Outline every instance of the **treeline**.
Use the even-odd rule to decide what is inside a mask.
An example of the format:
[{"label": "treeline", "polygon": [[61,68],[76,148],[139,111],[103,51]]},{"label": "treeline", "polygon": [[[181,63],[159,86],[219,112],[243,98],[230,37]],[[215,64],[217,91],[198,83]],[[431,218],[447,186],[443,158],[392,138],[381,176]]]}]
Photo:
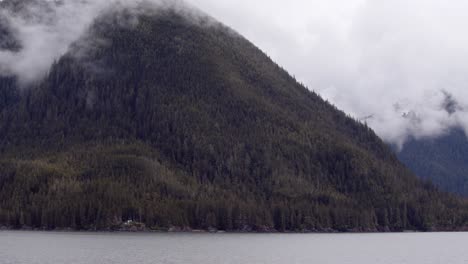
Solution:
[{"label": "treeline", "polygon": [[[149,229],[164,230],[174,226],[183,228],[206,229],[212,228],[234,231],[332,231],[383,231],[455,229],[463,225],[466,215],[458,215],[459,202],[436,191],[418,190],[413,196],[423,200],[400,200],[397,194],[387,200],[380,197],[361,197],[369,204],[361,203],[330,188],[321,190],[306,181],[300,187],[294,178],[281,180],[276,186],[263,187],[258,184],[238,184],[230,182],[205,183],[181,170],[164,166],[148,147],[140,143],[132,145],[114,145],[110,147],[101,146],[97,147],[85,146],[38,159],[25,161],[7,160],[0,162],[0,223],[11,228],[35,228],[46,229],[69,228],[91,230],[118,229],[127,219],[144,223]],[[373,204],[380,200],[386,204]]]},{"label": "treeline", "polygon": [[368,127],[353,120],[298,83],[249,42],[221,26],[197,24],[187,21],[173,10],[153,16],[143,15],[136,26],[122,25],[122,19],[130,14],[109,15],[96,22],[84,43],[90,43],[94,37],[101,40],[84,50],[83,43],[77,43],[68,54],[57,61],[46,78],[19,93],[11,92],[12,79],[0,79],[0,225],[12,227],[98,229],[118,228],[126,220],[142,221],[148,228],[166,229],[172,226],[206,229],[210,227],[225,230],[341,230],[404,230],[459,229],[467,223],[466,207],[462,201],[439,192],[432,185],[422,183],[401,165],[391,151]]}]

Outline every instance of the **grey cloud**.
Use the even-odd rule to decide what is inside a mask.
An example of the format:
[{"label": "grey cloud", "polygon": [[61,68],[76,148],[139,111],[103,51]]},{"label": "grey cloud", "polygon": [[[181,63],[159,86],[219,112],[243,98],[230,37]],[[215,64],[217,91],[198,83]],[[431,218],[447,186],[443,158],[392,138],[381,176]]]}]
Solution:
[{"label": "grey cloud", "polygon": [[[465,28],[468,23],[468,2],[459,0],[446,1],[438,0],[290,0],[286,2],[277,0],[186,0],[189,4],[202,10],[231,27],[252,41],[303,83],[348,113],[368,124],[385,140],[401,146],[408,138],[435,137],[442,135],[453,127],[460,126],[468,130],[468,104],[468,38],[465,33]],[[20,52],[0,51],[0,72],[17,74],[24,83],[39,78],[49,69],[53,61],[68,50],[70,44],[78,38],[106,6],[133,5],[142,1],[120,0],[71,0],[55,9],[51,20],[46,23],[31,23],[26,19],[6,14],[15,29],[15,35],[23,47]],[[208,24],[194,8],[185,9],[180,1],[151,1],[164,6],[170,3],[200,24]]]},{"label": "grey cloud", "polygon": [[[87,48],[91,48],[95,45],[102,45],[102,40],[89,38],[85,34],[93,22],[100,14],[121,8],[127,8],[135,12],[153,12],[163,8],[170,8],[183,13],[197,23],[209,24],[207,19],[202,17],[199,11],[193,8],[186,8],[182,1],[175,0],[55,0],[13,0],[17,5],[13,8],[4,8],[0,10],[0,20],[3,26],[8,25],[13,38],[17,40],[19,49],[7,49],[5,41],[0,40],[0,45],[5,46],[0,51],[0,75],[13,75],[17,76],[22,86],[26,85],[43,77],[55,60],[70,50],[70,45],[79,39],[81,43],[76,45],[76,51],[82,52]],[[132,23],[127,18],[124,23]],[[11,0],[3,0],[4,3]],[[8,37],[2,39],[12,39]]]},{"label": "grey cloud", "polygon": [[459,0],[448,1],[436,0],[352,0],[308,1],[304,0],[274,1],[261,0],[251,1],[194,0],[204,9],[248,37],[310,88],[356,118],[366,122],[385,140],[400,146],[409,138],[436,137],[448,132],[453,127],[460,126],[468,130],[468,113],[464,110],[468,104],[468,38],[465,33],[468,22],[468,2]]},{"label": "grey cloud", "polygon": [[46,73],[54,60],[65,53],[72,42],[82,35],[102,7],[102,1],[93,1],[92,5],[84,1],[68,1],[60,4],[52,1],[34,1],[39,3],[26,5],[23,9],[14,11],[7,9],[2,9],[2,17],[8,20],[8,24],[12,31],[21,48],[18,50],[4,50],[0,51],[0,66],[1,74],[6,75],[15,75],[19,77],[20,82],[24,84],[38,79]]}]

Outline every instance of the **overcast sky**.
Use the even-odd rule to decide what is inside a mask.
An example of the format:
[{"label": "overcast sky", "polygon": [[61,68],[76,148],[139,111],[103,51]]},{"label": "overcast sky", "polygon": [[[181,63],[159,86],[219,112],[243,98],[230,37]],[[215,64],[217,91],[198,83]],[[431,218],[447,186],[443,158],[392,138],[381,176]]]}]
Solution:
[{"label": "overcast sky", "polygon": [[[190,2],[241,33],[270,55],[275,60],[308,86],[339,107],[357,118],[374,117],[366,120],[385,140],[400,144],[410,137],[434,137],[442,134],[452,127],[457,126],[468,128],[468,115],[464,109],[468,109],[468,36],[466,32],[468,25],[468,1],[418,0],[276,0],[188,0]],[[450,96],[457,101],[448,103],[452,106],[448,112],[444,106],[450,101]]]},{"label": "overcast sky", "polygon": [[[466,31],[468,24],[468,1],[449,0],[289,0],[186,0],[243,35],[257,45],[299,80],[331,102],[357,119],[365,120],[385,140],[400,145],[410,137],[434,137],[442,135],[452,127],[460,126],[468,130],[468,35]],[[23,50],[18,53],[0,50],[0,72],[18,74],[24,82],[36,79],[47,71],[51,63],[67,50],[69,45],[82,34],[104,6],[113,5],[120,0],[101,0],[85,1],[71,0],[57,9],[54,23],[41,23],[14,17],[9,19],[23,45]],[[136,0],[121,0],[129,5]],[[151,0],[157,2],[170,0]]]}]

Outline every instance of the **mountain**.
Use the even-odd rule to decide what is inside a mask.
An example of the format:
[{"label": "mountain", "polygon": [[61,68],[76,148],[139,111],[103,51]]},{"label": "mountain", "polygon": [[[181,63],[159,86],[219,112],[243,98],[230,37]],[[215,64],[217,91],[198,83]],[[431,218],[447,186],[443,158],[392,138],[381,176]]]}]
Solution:
[{"label": "mountain", "polygon": [[210,18],[181,8],[165,7],[152,8],[146,3],[135,9],[118,8],[101,15],[88,30],[51,68],[44,79],[20,88],[14,75],[0,78],[0,225],[13,228],[119,229],[131,222],[150,229],[191,229],[307,231],[456,230],[466,225],[468,218],[466,202],[439,191],[431,184],[422,182],[401,164],[391,150],[366,126],[355,121],[303,86],[246,39]]},{"label": "mountain", "polygon": [[437,138],[413,140],[406,143],[401,151],[397,152],[399,159],[423,179],[432,181],[437,186],[443,190],[467,197],[468,195],[468,141],[464,131],[461,129],[453,129],[447,134]]}]

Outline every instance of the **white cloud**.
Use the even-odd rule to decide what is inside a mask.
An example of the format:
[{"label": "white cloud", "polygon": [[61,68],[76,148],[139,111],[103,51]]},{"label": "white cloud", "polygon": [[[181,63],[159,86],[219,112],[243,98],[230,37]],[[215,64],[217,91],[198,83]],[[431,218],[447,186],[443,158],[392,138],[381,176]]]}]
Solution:
[{"label": "white cloud", "polygon": [[[444,1],[440,0],[300,0],[279,1],[275,0],[186,0],[234,29],[256,44],[301,81],[339,107],[357,118],[374,116],[366,121],[381,136],[388,141],[400,144],[410,137],[439,136],[457,124],[468,130],[468,39],[465,29],[468,24],[468,2],[459,0]],[[19,37],[25,47],[20,53],[0,52],[0,70],[8,70],[19,75],[26,82],[37,78],[46,72],[51,63],[67,50],[69,44],[80,36],[104,6],[109,6],[118,2],[128,4],[136,2],[128,0],[76,0],[56,10],[56,21],[51,24],[35,24],[16,18],[13,22],[19,30]],[[451,94],[459,104],[457,112],[450,114],[441,106],[446,98],[446,94]]]},{"label": "white cloud", "polygon": [[66,4],[55,6],[51,11],[41,5],[29,5],[24,12],[20,14],[2,10],[3,17],[6,17],[10,25],[14,29],[15,37],[19,42],[22,49],[18,52],[12,52],[8,50],[0,51],[0,69],[5,73],[18,75],[22,83],[27,83],[36,80],[45,74],[54,61],[68,50],[70,44],[83,34],[87,28],[103,7],[103,1],[94,1],[93,4],[89,4],[85,1],[73,1],[72,4]]},{"label": "white cloud", "polygon": [[[12,12],[8,9],[0,10],[0,17],[4,17],[13,30],[15,38],[19,41],[21,48],[19,52],[8,50],[0,50],[0,74],[7,75],[15,75],[19,77],[19,81],[24,85],[37,80],[46,74],[53,62],[68,51],[71,44],[79,39],[85,33],[96,17],[111,8],[117,8],[122,6],[131,7],[135,7],[143,1],[139,0],[31,0],[31,4],[25,5],[25,9],[20,12]],[[176,0],[150,0],[155,6],[160,7],[170,4],[175,7],[179,2]],[[14,0],[18,2],[27,0]]]},{"label": "white cloud", "polygon": [[442,108],[445,91],[453,95],[462,108],[468,109],[468,37],[465,33],[468,22],[468,2],[455,0],[450,1],[434,0],[347,0],[317,1],[295,0],[284,1],[264,0],[249,1],[193,0],[204,10],[231,26],[256,44],[303,82],[339,107],[357,118],[373,115],[367,122],[387,141],[400,144],[410,137],[429,137],[441,135],[453,126],[460,125],[468,130],[468,114],[460,109],[451,115]]}]

